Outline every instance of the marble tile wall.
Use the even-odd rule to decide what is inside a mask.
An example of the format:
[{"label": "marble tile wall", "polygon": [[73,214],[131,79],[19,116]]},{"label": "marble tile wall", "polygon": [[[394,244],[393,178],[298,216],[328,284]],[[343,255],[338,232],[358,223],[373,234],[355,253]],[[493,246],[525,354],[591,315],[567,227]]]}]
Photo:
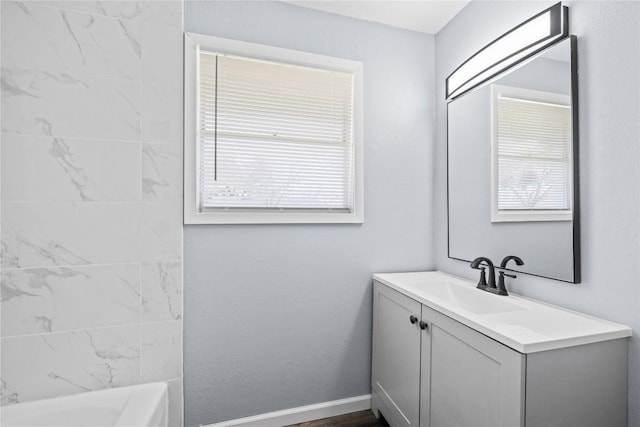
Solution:
[{"label": "marble tile wall", "polygon": [[149,1],[0,1],[1,39],[0,247],[1,401],[3,405],[68,394],[153,381],[167,381],[170,386],[170,426],[182,426],[182,5],[179,0]]}]

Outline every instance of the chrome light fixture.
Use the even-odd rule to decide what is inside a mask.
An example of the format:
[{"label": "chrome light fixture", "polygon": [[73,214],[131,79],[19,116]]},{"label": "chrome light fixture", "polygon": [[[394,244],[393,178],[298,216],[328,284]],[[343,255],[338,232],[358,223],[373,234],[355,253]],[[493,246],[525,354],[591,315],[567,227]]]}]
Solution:
[{"label": "chrome light fixture", "polygon": [[446,99],[452,99],[489,80],[508,68],[528,58],[568,35],[568,8],[559,3],[543,11],[504,34],[473,55],[446,78]]}]

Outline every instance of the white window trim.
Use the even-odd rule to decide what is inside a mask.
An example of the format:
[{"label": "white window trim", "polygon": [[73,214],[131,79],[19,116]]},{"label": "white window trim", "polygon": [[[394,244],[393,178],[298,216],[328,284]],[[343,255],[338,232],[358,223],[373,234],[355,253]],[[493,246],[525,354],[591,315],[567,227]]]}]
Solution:
[{"label": "white window trim", "polygon": [[[184,224],[253,224],[276,223],[364,223],[363,179],[363,110],[362,63],[360,62],[257,44],[185,32],[184,41],[184,162]],[[318,67],[354,73],[354,103],[353,126],[354,162],[353,174],[354,206],[353,212],[348,213],[334,212],[296,212],[286,211],[268,212],[264,211],[252,212],[199,212],[197,206],[197,163],[198,152],[197,148],[198,134],[197,100],[198,46],[218,52],[313,67]]]},{"label": "white window trim", "polygon": [[[573,221],[573,205],[567,210],[556,211],[552,210],[514,210],[506,211],[498,209],[498,147],[497,106],[496,100],[499,93],[519,98],[533,101],[554,103],[554,104],[571,106],[571,96],[560,94],[500,85],[491,85],[491,92],[491,181],[491,222],[512,222],[567,221]],[[569,185],[571,193],[573,193],[573,150],[569,149],[569,164],[570,168],[569,175],[570,180]],[[569,202],[573,203],[573,194],[571,194]]]}]

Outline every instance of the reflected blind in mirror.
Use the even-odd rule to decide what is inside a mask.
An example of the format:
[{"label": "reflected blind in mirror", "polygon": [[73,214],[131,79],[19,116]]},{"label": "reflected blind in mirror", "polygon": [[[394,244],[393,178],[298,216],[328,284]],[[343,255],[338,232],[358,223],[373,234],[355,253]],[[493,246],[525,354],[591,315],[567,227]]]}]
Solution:
[{"label": "reflected blind in mirror", "polygon": [[497,100],[498,210],[571,210],[571,111],[570,106],[499,96]]},{"label": "reflected blind in mirror", "polygon": [[260,209],[351,212],[354,206],[353,79],[354,74],[200,51],[199,58],[199,153],[200,174],[198,178],[200,207],[201,212],[213,209],[238,210]]}]

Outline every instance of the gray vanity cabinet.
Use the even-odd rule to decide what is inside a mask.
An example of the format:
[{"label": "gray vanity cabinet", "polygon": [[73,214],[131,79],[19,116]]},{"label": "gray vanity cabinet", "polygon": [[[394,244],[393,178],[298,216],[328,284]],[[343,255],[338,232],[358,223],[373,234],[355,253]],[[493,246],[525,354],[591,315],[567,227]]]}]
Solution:
[{"label": "gray vanity cabinet", "polygon": [[627,338],[616,339],[523,354],[465,325],[378,281],[374,281],[372,376],[372,409],[376,415],[382,414],[392,427],[440,427],[445,426],[466,427],[504,427],[519,426],[534,427],[561,426],[626,426]]},{"label": "gray vanity cabinet", "polygon": [[392,427],[419,426],[423,427],[440,426],[511,426],[522,425],[523,369],[524,359],[523,355],[461,324],[378,282],[374,282],[373,337],[372,406],[375,414],[380,411]]},{"label": "gray vanity cabinet", "polygon": [[448,426],[516,426],[523,425],[524,370],[525,356],[446,316],[423,305],[422,310],[422,320],[429,326],[423,331],[421,359],[420,427]]},{"label": "gray vanity cabinet", "polygon": [[419,420],[421,333],[419,325],[422,304],[410,298],[374,281],[374,298],[372,372],[373,400],[377,402],[388,422],[394,427],[418,426]]}]

